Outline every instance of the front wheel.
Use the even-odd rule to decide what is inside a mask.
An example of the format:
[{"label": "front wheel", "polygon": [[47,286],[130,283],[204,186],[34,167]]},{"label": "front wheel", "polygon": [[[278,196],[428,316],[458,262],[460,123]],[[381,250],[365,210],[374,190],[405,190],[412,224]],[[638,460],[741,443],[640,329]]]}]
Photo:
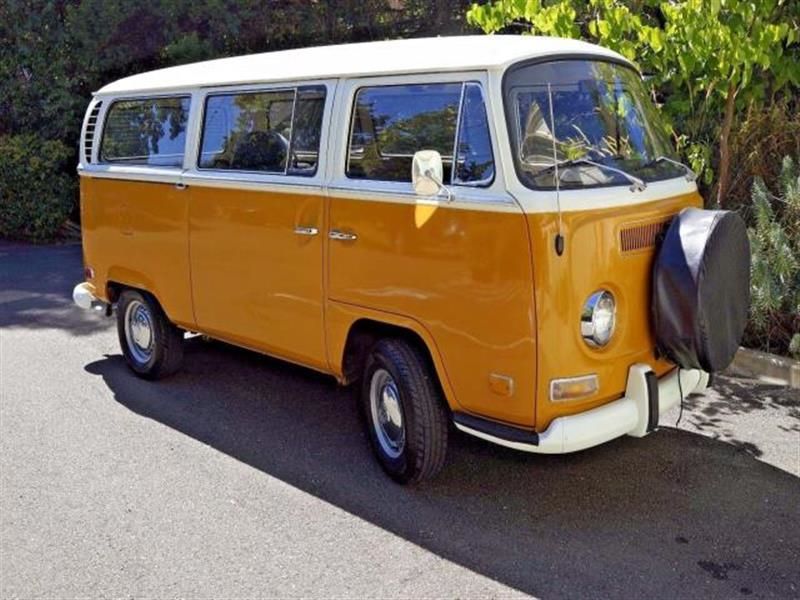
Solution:
[{"label": "front wheel", "polygon": [[362,383],[361,399],[371,443],[379,462],[388,475],[400,483],[413,483],[434,477],[443,467],[447,448],[448,416],[433,372],[423,354],[414,346],[403,340],[387,339],[379,342],[368,358]]},{"label": "front wheel", "polygon": [[146,379],[156,379],[170,375],[180,368],[183,355],[183,332],[171,323],[158,303],[151,295],[134,290],[125,290],[120,296],[117,307],[117,326],[120,345],[126,361],[135,374]]}]

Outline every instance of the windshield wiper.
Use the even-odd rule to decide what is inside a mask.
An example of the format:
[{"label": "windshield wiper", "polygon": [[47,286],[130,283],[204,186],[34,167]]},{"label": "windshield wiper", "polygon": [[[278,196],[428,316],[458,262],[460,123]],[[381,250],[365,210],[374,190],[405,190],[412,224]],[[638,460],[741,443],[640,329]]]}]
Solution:
[{"label": "windshield wiper", "polygon": [[697,177],[696,173],[689,167],[685,164],[665,156],[660,156],[642,165],[641,168],[646,168],[651,167],[661,162],[667,162],[683,169],[686,180],[691,182],[696,181]]},{"label": "windshield wiper", "polygon": [[536,176],[543,174],[562,168],[585,164],[593,166],[621,175],[631,183],[630,190],[635,192],[645,190],[647,185],[643,180],[630,174],[623,170],[600,163],[584,158],[564,160],[540,170]]}]

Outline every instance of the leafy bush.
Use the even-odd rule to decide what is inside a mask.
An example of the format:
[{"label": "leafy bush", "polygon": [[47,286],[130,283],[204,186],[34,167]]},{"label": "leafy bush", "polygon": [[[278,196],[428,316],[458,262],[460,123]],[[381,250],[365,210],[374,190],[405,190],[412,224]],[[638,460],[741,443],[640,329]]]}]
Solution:
[{"label": "leafy bush", "polygon": [[[454,34],[465,30],[464,16],[470,0],[332,0],[328,2],[241,0],[32,0],[0,0],[0,137],[34,134],[42,140],[59,140],[73,151],[62,172],[74,181],[81,124],[93,91],[118,78],[153,69],[205,59],[297,47],[378,39]],[[43,229],[52,229],[50,224],[29,222],[20,216],[16,199],[13,210],[4,205],[0,235],[43,239]],[[9,157],[4,155],[5,163],[16,172],[15,181],[33,164],[27,156],[18,164],[8,165]],[[32,151],[30,156],[53,157],[61,153],[51,145],[48,152]],[[45,212],[56,221],[62,210]],[[10,229],[12,221],[26,228],[20,231]],[[0,186],[6,187],[5,178],[12,175],[3,171]],[[56,172],[46,167],[47,176],[56,178]],[[4,204],[9,200],[4,190],[0,190]],[[24,143],[15,146],[18,154]]]},{"label": "leafy bush", "polygon": [[733,209],[749,205],[755,177],[759,177],[768,182],[778,181],[782,166],[783,156],[800,156],[800,94],[793,101],[783,98],[770,103],[765,107],[755,103],[748,107],[740,121],[735,125],[731,138],[731,166],[732,178],[725,207]]},{"label": "leafy bush", "polygon": [[749,229],[752,257],[751,280],[751,316],[746,335],[745,343],[750,346],[759,347],[767,351],[793,355],[800,359],[800,165],[787,156],[783,161],[779,179],[779,195],[773,197],[762,178],[755,177],[752,190],[751,219],[755,224]]},{"label": "leafy bush", "polygon": [[42,140],[36,135],[25,134],[0,137],[0,231],[0,236],[40,241],[51,239],[69,215],[75,203],[75,189],[74,178],[65,173],[66,162],[72,158],[74,151],[58,140]]},{"label": "leafy bush", "polygon": [[662,112],[673,128],[676,145],[692,168],[701,175],[701,183],[714,190],[715,204],[726,205],[732,172],[730,138],[734,125],[745,108],[782,94],[793,97],[800,86],[800,3],[780,0],[505,0],[493,0],[486,4],[473,4],[468,14],[468,21],[489,33],[509,31],[586,39],[617,51],[637,64],[648,76],[655,95],[662,101]]}]

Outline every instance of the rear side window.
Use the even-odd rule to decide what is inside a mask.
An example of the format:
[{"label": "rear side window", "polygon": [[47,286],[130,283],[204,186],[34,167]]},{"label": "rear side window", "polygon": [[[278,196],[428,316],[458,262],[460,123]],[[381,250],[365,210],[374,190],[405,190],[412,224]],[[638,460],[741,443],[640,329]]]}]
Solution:
[{"label": "rear side window", "polygon": [[357,93],[352,118],[346,174],[350,178],[384,181],[411,182],[411,165],[414,153],[422,149],[438,151],[442,157],[445,182],[472,185],[490,184],[494,174],[494,165],[485,107],[480,85],[471,83],[418,84],[361,88]]},{"label": "rear side window", "polygon": [[173,97],[115,101],[110,107],[106,120],[100,148],[100,162],[143,165],[165,167],[180,167],[183,163],[186,139],[186,127],[189,115],[190,97]]},{"label": "rear side window", "polygon": [[317,170],[325,96],[324,86],[309,86],[300,88],[269,91],[210,95],[206,101],[199,165],[201,169],[230,170],[312,176]]}]

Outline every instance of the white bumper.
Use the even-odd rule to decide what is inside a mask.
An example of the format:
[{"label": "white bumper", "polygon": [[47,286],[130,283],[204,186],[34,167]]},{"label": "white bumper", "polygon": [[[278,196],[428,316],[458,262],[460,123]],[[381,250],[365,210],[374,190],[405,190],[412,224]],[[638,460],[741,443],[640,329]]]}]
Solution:
[{"label": "white bumper", "polygon": [[[637,364],[630,367],[625,397],[602,406],[578,414],[555,418],[546,430],[538,435],[535,444],[506,439],[457,422],[456,427],[467,433],[504,446],[533,453],[556,454],[574,452],[598,445],[624,435],[642,437],[648,433],[648,424],[651,418],[649,406],[650,402],[646,374],[652,371],[646,364]],[[709,380],[708,374],[699,370],[676,370],[657,380],[659,416],[675,406],[690,393],[705,389]]]},{"label": "white bumper", "polygon": [[95,304],[100,302],[98,298],[94,295],[94,290],[89,283],[84,282],[75,286],[73,290],[73,300],[80,308],[87,309],[91,309]]}]

